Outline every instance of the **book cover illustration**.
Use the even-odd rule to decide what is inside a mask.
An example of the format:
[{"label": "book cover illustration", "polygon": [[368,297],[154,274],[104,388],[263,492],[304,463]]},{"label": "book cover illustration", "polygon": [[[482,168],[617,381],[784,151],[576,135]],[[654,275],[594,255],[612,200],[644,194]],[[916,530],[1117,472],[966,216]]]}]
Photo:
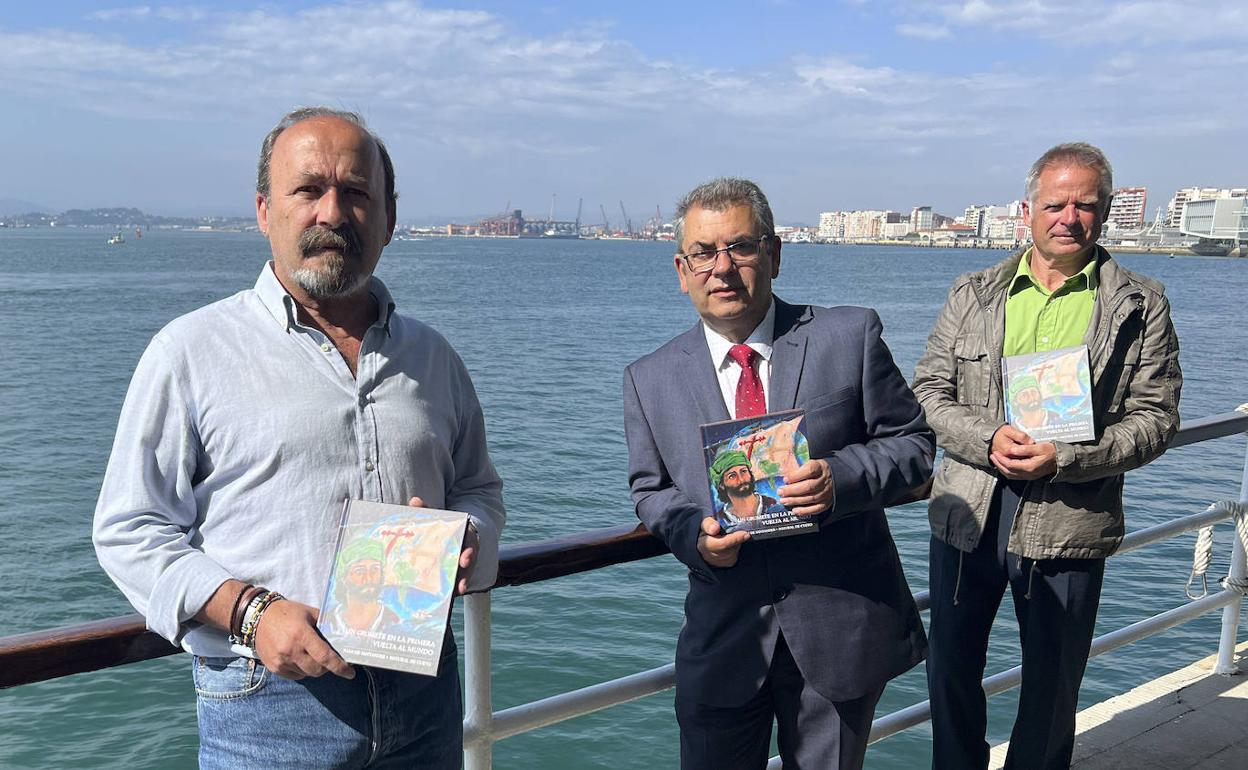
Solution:
[{"label": "book cover illustration", "polygon": [[468,516],[463,513],[355,500],[345,502],[334,558],[317,625],[323,636],[347,662],[436,676],[448,620]]},{"label": "book cover illustration", "polygon": [[712,503],[716,518],[725,533],[748,529],[754,538],[762,539],[816,531],[819,525],[814,519],[797,515],[778,502],[778,488],[784,485],[783,476],[809,460],[809,446],[801,428],[805,412],[799,409],[772,413],[755,417],[711,423],[700,427]]},{"label": "book cover illustration", "polygon": [[1087,345],[1080,345],[1050,351],[1006,357],[1001,361],[1007,422],[1019,428],[1038,441],[1077,442],[1095,440],[1095,426],[1091,400],[1091,382]]}]

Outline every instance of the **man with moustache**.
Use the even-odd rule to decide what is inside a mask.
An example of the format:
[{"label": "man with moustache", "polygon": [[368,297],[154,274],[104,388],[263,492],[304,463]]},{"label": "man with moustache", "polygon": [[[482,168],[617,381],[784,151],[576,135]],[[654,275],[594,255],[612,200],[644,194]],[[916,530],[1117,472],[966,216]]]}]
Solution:
[{"label": "man with moustache", "polygon": [[335,584],[335,597],[338,602],[327,613],[327,627],[346,635],[352,631],[382,631],[398,626],[400,618],[380,600],[384,583],[384,547],[380,541],[370,537],[361,537],[344,547],[338,557],[338,579]]},{"label": "man with moustache", "polygon": [[[929,477],[935,440],[882,338],[879,316],[865,308],[792,305],[772,296],[771,281],[779,275],[781,246],[767,199],[755,183],[733,178],[713,180],[692,190],[677,207],[675,271],[700,318],[694,327],[628,367],[624,377],[624,407],[632,495],[638,517],[690,571],[685,621],[676,650],[676,714],[681,731],[680,766],[686,770],[761,769],[767,764],[773,719],[778,725],[779,750],[785,769],[861,768],[875,707],[887,681],[921,661],[925,646],[923,631],[882,507]],[[725,534],[715,519],[698,425],[793,408],[803,408],[810,461],[788,472],[779,491],[781,504],[820,523],[818,532],[754,541],[746,530]]]},{"label": "man with moustache", "polygon": [[471,524],[460,561],[457,592],[490,586],[497,570],[497,542],[504,519],[500,482],[486,450],[483,417],[467,371],[447,342],[423,323],[399,314],[387,288],[372,273],[395,225],[394,170],[385,146],[354,113],[306,107],[286,115],[262,142],[255,198],[257,221],[273,252],[254,287],[174,320],[154,337],[139,362],[127,395],[95,515],[94,538],[100,563],[155,631],[193,654],[202,767],[340,768],[370,765],[459,768],[462,755],[461,706],[454,638],[449,633],[436,678],[347,665],[316,631],[317,610],[330,570],[343,499],[406,503],[468,512]]},{"label": "man with moustache", "polygon": [[1039,428],[1060,422],[1061,415],[1047,408],[1044,404],[1039,379],[1033,375],[1025,374],[1017,376],[1009,385],[1008,396],[1014,424],[1025,431],[1029,428]]},{"label": "man with moustache", "polygon": [[755,486],[756,482],[750,463],[743,451],[733,449],[724,451],[717,456],[710,467],[710,472],[719,500],[723,503],[720,512],[722,520],[734,525],[761,515],[778,503],[774,498],[757,493]]},{"label": "man with moustache", "polygon": [[755,480],[750,463],[744,452],[732,448],[720,453],[711,464],[710,471],[718,496],[723,505],[720,512],[722,519],[734,525],[763,514],[772,506],[777,504],[776,499],[756,493]]},{"label": "man with moustache", "polygon": [[[993,267],[957,277],[916,368],[914,389],[945,453],[929,502],[931,615],[928,674],[933,726],[933,768],[971,770],[988,767],[985,696],[981,686],[990,629],[1007,585],[1011,589],[1022,649],[1022,685],[1006,768],[1068,768],[1073,750],[1075,712],[1098,607],[1105,560],[1119,545],[1125,532],[1122,499],[1123,474],[1161,455],[1177,430],[1181,379],[1176,338],[1162,284],[1124,269],[1096,242],[1111,201],[1112,170],[1102,151],[1089,144],[1055,145],[1035,162],[1027,178],[1024,211],[1032,230],[1033,246]],[[1089,350],[1096,438],[1088,442],[1037,441],[1004,420],[1001,357],[1082,345]]]}]

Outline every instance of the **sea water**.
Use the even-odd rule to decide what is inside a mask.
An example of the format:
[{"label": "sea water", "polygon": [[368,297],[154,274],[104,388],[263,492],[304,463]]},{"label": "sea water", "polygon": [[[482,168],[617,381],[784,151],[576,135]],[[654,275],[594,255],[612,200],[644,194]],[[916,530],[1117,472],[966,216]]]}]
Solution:
[{"label": "sea water", "polygon": [[[102,230],[0,230],[0,415],[0,636],[122,615],[133,611],[96,564],[90,540],[92,512],[129,375],[151,335],[176,315],[252,286],[269,250],[258,233],[149,232],[112,246]],[[433,239],[392,242],[378,268],[402,311],[430,323],[454,344],[472,373],[486,416],[491,452],[504,482],[509,518],[504,545],[635,522],[628,496],[620,387],[623,366],[691,326],[697,317],[678,287],[669,242]],[[681,620],[686,571],[670,555],[494,593],[493,601],[494,696],[496,710],[671,662]],[[0,768],[194,767],[197,744],[189,657],[180,655],[0,692]],[[880,311],[888,344],[908,380],[954,276],[1004,258],[1000,251],[785,244],[776,293],[790,302],[867,305]],[[1182,347],[1184,419],[1228,411],[1248,400],[1248,329],[1243,312],[1248,260],[1125,254],[1122,264],[1166,283]],[[677,734],[669,692],[501,741],[493,752],[497,768],[653,770],[677,766]],[[1128,529],[1145,527],[1237,496],[1245,452],[1243,438],[1228,438],[1176,450],[1127,478]],[[1182,603],[1194,535],[1110,561],[1097,634]],[[1080,697],[1085,706],[1211,653],[1216,646],[1219,613],[1091,661]],[[922,503],[889,510],[890,522],[913,590],[926,588],[928,529]],[[922,725],[871,747],[866,763],[869,768],[918,768],[929,764],[929,730]],[[989,674],[1017,663],[1017,628],[1008,599],[1000,612],[989,657]],[[921,666],[890,684],[877,715],[926,697]],[[1008,738],[1017,692],[990,698],[989,742]],[[1230,529],[1222,525],[1212,575],[1226,570]]]}]

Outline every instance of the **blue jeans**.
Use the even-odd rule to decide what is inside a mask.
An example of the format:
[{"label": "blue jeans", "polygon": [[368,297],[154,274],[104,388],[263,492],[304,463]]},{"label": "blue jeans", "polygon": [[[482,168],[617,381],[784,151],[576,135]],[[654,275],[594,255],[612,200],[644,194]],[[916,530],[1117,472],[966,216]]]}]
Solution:
[{"label": "blue jeans", "polygon": [[421,770],[459,770],[462,760],[462,708],[455,642],[448,637],[436,678],[359,666],[352,681],[331,674],[292,682],[268,671],[261,662],[245,658],[205,658],[197,656],[193,659],[200,738],[199,765],[205,770],[263,770],[327,768],[417,768]]}]

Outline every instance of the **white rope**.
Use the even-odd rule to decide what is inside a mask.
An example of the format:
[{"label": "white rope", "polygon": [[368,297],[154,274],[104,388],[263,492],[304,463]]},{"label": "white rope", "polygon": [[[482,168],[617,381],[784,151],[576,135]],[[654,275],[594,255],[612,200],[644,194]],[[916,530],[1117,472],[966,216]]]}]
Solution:
[{"label": "white rope", "polygon": [[[1213,538],[1213,525],[1200,528],[1194,551],[1193,566],[1184,590],[1189,599],[1199,599],[1208,594],[1206,574],[1212,562]],[[1221,511],[1230,514],[1234,520],[1236,533],[1242,547],[1248,550],[1248,506],[1240,502],[1220,501],[1209,506],[1207,512]],[[1248,596],[1248,578],[1235,579],[1228,576],[1220,580],[1221,585],[1242,595]],[[1192,587],[1197,578],[1200,578],[1201,590],[1200,594],[1193,594]]]},{"label": "white rope", "polygon": [[[1235,512],[1235,527],[1241,546],[1248,552],[1248,506],[1242,503],[1236,503],[1231,506]],[[1225,587],[1235,591],[1242,596],[1248,595],[1248,577],[1235,579],[1228,576],[1222,582]]]},{"label": "white rope", "polygon": [[[1185,586],[1185,594],[1191,600],[1201,599],[1208,594],[1207,579],[1207,572],[1212,563],[1213,539],[1213,525],[1200,528],[1195,546],[1192,570]],[[1192,588],[1193,584],[1198,577],[1201,585],[1200,594],[1193,593]]]}]

